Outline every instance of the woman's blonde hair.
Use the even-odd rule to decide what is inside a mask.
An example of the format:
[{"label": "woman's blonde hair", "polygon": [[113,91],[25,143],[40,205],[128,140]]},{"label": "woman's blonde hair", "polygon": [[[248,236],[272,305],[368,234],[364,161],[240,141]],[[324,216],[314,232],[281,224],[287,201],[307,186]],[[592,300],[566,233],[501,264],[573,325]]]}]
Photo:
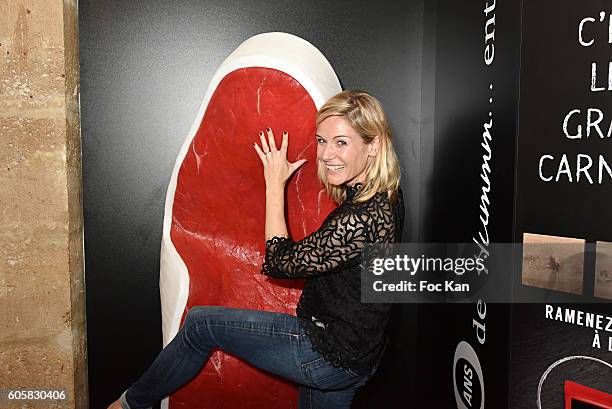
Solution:
[{"label": "woman's blonde hair", "polygon": [[[379,192],[387,192],[392,200],[395,200],[400,182],[400,166],[392,144],[391,130],[387,118],[379,101],[365,91],[355,90],[346,90],[337,94],[330,99],[319,109],[316,120],[317,126],[329,116],[340,116],[347,120],[351,126],[363,139],[364,143],[370,144],[377,135],[379,139],[379,148],[377,153],[369,163],[366,169],[365,182],[354,199],[358,202],[366,201]],[[346,199],[345,187],[332,185],[328,182],[326,168],[319,160],[318,165],[318,177],[322,182],[328,194],[335,202],[340,203]]]}]

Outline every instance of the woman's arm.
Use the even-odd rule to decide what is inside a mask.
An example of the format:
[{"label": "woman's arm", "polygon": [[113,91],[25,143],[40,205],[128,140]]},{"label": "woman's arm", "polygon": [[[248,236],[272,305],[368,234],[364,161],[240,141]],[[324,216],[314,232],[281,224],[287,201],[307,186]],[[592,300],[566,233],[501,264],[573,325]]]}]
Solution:
[{"label": "woman's arm", "polygon": [[264,175],[266,186],[266,203],[265,236],[266,241],[274,237],[288,237],[288,233],[284,213],[284,194],[286,181],[296,170],[306,162],[305,158],[292,163],[288,162],[287,157],[288,133],[284,131],[280,150],[277,149],[272,130],[268,127],[266,130],[268,138],[267,142],[263,132],[259,132],[262,147],[261,148],[256,144],[253,145],[261,160],[264,167]]},{"label": "woman's arm", "polygon": [[275,237],[288,237],[288,233],[284,213],[284,186],[280,187],[281,186],[270,187],[266,186],[266,204],[265,227],[265,241],[269,240]]},{"label": "woman's arm", "polygon": [[319,275],[333,273],[358,264],[361,259],[361,253],[368,240],[371,221],[370,216],[365,212],[348,211],[344,209],[335,209],[319,229],[298,242],[294,242],[287,238],[281,237],[276,237],[266,242],[266,254],[262,272],[266,275],[275,278],[311,278]]}]

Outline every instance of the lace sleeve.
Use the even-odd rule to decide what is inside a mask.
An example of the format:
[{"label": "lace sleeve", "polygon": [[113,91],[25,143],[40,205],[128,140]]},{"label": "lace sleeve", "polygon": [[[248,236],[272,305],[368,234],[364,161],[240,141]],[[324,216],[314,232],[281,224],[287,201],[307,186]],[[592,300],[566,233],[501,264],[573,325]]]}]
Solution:
[{"label": "lace sleeve", "polygon": [[316,231],[300,241],[296,242],[284,237],[274,237],[266,242],[266,252],[263,273],[268,276],[276,278],[307,278],[326,273],[332,273],[360,263],[361,251],[365,244],[368,233],[369,215],[364,213],[345,212],[329,219]]}]

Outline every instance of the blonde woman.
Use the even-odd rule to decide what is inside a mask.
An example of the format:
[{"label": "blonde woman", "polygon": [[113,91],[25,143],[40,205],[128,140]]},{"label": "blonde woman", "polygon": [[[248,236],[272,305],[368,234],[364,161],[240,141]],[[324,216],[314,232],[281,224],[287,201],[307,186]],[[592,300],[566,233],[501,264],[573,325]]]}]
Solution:
[{"label": "blonde woman", "polygon": [[280,313],[213,306],[199,306],[190,309],[180,330],[175,337],[160,353],[152,365],[109,409],[133,409],[148,408],[170,394],[195,376],[206,363],[213,349],[221,349],[261,369],[293,381],[299,385],[299,409],[337,409],[350,407],[355,392],[371,378],[388,343],[387,326],[390,304],[361,304],[360,299],[360,255],[365,243],[400,241],[404,212],[402,194],[399,184],[400,168],[392,145],[390,128],[381,105],[375,98],[363,91],[348,90],[335,95],[322,106],[317,115],[317,157],[318,175],[330,197],[339,204],[326,218],[319,229],[296,243],[289,238],[284,213],[284,195],[287,179],[306,161],[287,162],[288,133],[284,132],[281,146],[277,148],[271,128],[259,133],[260,143],[253,146],[261,160],[266,184],[266,214],[265,227],[266,251],[263,274],[279,279],[307,279],[296,310],[297,316]]}]

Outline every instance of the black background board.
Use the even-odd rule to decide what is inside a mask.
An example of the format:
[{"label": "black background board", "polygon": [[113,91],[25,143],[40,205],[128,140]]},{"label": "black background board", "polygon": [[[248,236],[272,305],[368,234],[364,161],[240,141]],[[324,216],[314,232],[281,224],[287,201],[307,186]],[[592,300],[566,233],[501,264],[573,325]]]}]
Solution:
[{"label": "black background board", "polygon": [[[103,409],[144,372],[162,347],[159,287],[159,257],[165,194],[177,153],[191,127],[211,78],[224,59],[245,40],[261,32],[282,31],[302,37],[319,49],[332,65],[344,88],[360,88],[368,91],[381,100],[390,119],[403,172],[402,183],[406,204],[405,241],[415,240],[419,227],[416,218],[419,200],[421,71],[423,0],[385,2],[344,0],[289,1],[263,0],[249,2],[234,0],[80,0],[79,5],[85,254],[87,304],[88,370],[91,409]],[[354,402],[355,408],[397,407],[413,389],[413,383],[405,378],[415,372],[416,305],[407,305],[396,309],[393,354],[382,363],[375,377],[359,393]]]},{"label": "black background board", "polygon": [[[436,49],[435,112],[434,157],[433,176],[428,182],[427,194],[432,196],[432,210],[425,215],[425,229],[423,242],[471,242],[479,225],[479,209],[482,183],[480,176],[483,151],[480,145],[482,141],[483,123],[489,119],[488,112],[493,112],[494,126],[492,169],[491,213],[489,229],[492,237],[491,242],[502,242],[511,240],[513,208],[514,162],[515,142],[518,62],[519,22],[519,2],[499,2],[494,11],[496,19],[495,30],[495,59],[491,66],[486,66],[483,60],[485,15],[483,11],[486,2],[471,1],[466,2],[438,1],[436,13]],[[488,89],[492,82],[494,90]]]},{"label": "black background board", "polygon": [[[598,16],[600,11],[611,12],[609,2],[589,0],[580,2],[565,1],[561,3],[551,1],[523,2],[520,83],[519,130],[517,145],[516,214],[515,239],[520,242],[524,232],[582,238],[590,242],[611,239],[612,213],[608,209],[612,193],[609,181],[592,185],[575,179],[576,154],[591,154],[596,165],[597,155],[610,153],[610,142],[592,135],[589,139],[571,140],[564,136],[562,128],[564,117],[573,109],[582,109],[582,114],[569,122],[574,128],[580,122],[585,132],[585,110],[595,106],[607,115],[612,113],[610,92],[590,92],[591,62],[605,67],[597,81],[607,83],[607,64],[611,56],[607,32],[609,26],[597,23],[584,27],[587,40],[595,36],[596,41],[590,48],[578,44],[578,24],[583,17]],[[601,330],[601,348],[592,347],[595,330],[546,318],[544,304],[534,305],[513,305],[510,389],[510,408],[536,408],[538,384],[546,370],[557,361],[568,357],[585,356],[612,363],[612,351],[607,350],[610,333]],[[608,393],[612,392],[612,370],[603,364],[588,359],[571,359],[551,370],[542,387],[541,396],[542,408],[564,408],[563,381],[570,380]],[[555,292],[556,296],[574,304],[554,305],[611,316],[612,309],[609,303],[594,304],[593,289],[594,260],[592,253],[586,257],[582,296]],[[545,176],[556,173],[561,155],[567,154],[571,164],[574,183],[569,183],[564,175],[558,183],[542,181],[538,174],[539,159],[544,154],[552,155],[557,161],[545,163]],[[545,296],[549,290],[523,286],[518,272],[517,291],[527,294]],[[606,132],[609,120],[603,120],[602,127]]]},{"label": "black background board", "polygon": [[[513,237],[514,167],[515,157],[520,29],[520,2],[498,2],[488,18],[495,14],[495,59],[489,67],[484,62],[484,33],[487,17],[483,11],[487,2],[482,1],[466,2],[438,1],[436,6],[435,31],[436,38],[433,170],[426,184],[426,195],[431,198],[432,206],[425,215],[424,242],[471,242],[481,225],[479,218],[483,182],[480,175],[484,151],[481,146],[484,122],[489,120],[488,112],[492,112],[494,121],[490,180],[491,184],[488,231],[491,242],[511,242]],[[483,370],[485,391],[485,407],[506,408],[509,366],[510,306],[503,304],[488,304],[485,322],[487,338],[483,346],[477,341],[473,321],[477,316],[476,304],[419,305],[419,327],[417,371],[416,381],[418,393],[414,399],[420,406],[434,408],[456,408],[453,381],[453,359],[458,342],[467,341],[476,351]]]},{"label": "black background board", "polygon": [[[591,62],[597,62],[599,69],[598,85],[607,84],[607,70],[612,48],[608,41],[608,16],[604,24],[598,22],[586,24],[584,31],[587,41],[594,36],[596,40],[591,47],[583,47],[578,42],[578,24],[583,17],[598,16],[600,11],[612,12],[609,1],[589,0],[560,2],[550,1],[524,2],[522,36],[517,179],[516,222],[517,240],[521,241],[522,232],[527,232],[583,238],[589,240],[601,240],[612,241],[612,213],[609,208],[612,197],[612,181],[607,177],[601,185],[585,182],[584,176],[578,184],[575,180],[576,154],[581,153],[593,156],[595,166],[598,153],[606,155],[612,168],[612,140],[591,135],[590,139],[572,140],[565,137],[562,130],[564,117],[573,109],[580,109],[583,114],[572,116],[568,129],[574,129],[581,123],[584,133],[586,125],[585,112],[588,108],[600,108],[605,116],[601,124],[605,133],[612,118],[612,91],[590,92]],[[559,182],[543,182],[538,175],[539,158],[544,154],[551,154],[556,161],[544,160],[544,177],[555,174],[560,157],[564,153],[568,154],[573,175],[573,184],[562,175]]]},{"label": "black background board", "polygon": [[[513,306],[512,316],[513,320],[511,356],[510,397],[509,408],[536,409],[537,391],[540,380],[547,369],[561,359],[576,356],[588,356],[612,363],[612,352],[608,351],[608,337],[612,334],[600,331],[602,349],[592,347],[594,333],[593,329],[545,319],[545,305],[533,305],[525,304]],[[564,409],[564,381],[569,380],[608,393],[612,393],[612,368],[592,360],[572,359],[553,368],[543,384],[541,395],[542,409]],[[604,313],[611,317],[612,310],[608,306],[602,312],[602,304],[565,304],[561,306],[594,313]]]}]

